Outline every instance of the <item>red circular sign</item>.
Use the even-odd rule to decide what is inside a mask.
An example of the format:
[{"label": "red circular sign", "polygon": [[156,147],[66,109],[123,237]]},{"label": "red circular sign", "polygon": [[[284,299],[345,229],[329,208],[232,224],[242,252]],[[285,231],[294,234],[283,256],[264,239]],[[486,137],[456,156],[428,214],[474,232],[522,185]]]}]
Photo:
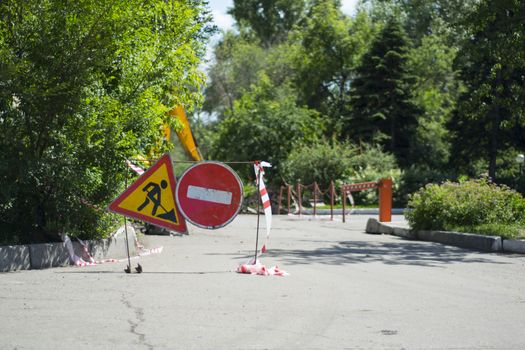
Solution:
[{"label": "red circular sign", "polygon": [[217,162],[202,162],[194,165],[186,170],[179,179],[176,189],[176,200],[179,208],[182,214],[188,221],[197,226],[209,229],[216,229],[224,226],[231,222],[239,212],[243,198],[242,182],[235,172],[225,164]]}]

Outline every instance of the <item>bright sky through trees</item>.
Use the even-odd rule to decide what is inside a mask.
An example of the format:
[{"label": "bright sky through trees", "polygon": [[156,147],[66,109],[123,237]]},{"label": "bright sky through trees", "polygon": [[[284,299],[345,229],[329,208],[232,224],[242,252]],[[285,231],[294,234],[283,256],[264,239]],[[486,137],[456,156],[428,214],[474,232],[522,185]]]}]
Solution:
[{"label": "bright sky through trees", "polygon": [[[214,24],[216,24],[221,30],[225,30],[231,28],[234,23],[233,19],[227,12],[228,8],[233,6],[232,0],[212,0],[209,5],[212,11]],[[341,8],[344,13],[350,15],[354,13],[357,4],[357,0],[342,0],[341,3]]]},{"label": "bright sky through trees", "polygon": [[[213,18],[213,23],[221,30],[227,30],[233,28],[234,22],[232,16],[227,13],[229,8],[233,7],[233,0],[210,0],[209,6],[212,12]],[[357,4],[358,0],[342,0],[341,3],[341,8],[344,13],[348,15],[354,14]],[[206,61],[202,67],[205,71],[212,56],[212,47],[217,41],[221,34],[219,33],[210,39],[207,50]]]}]

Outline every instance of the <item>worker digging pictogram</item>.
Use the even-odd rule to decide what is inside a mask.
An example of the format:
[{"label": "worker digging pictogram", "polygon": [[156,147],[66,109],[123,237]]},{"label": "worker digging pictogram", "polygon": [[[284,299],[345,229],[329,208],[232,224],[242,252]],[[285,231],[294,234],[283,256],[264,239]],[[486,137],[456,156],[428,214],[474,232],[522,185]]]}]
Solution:
[{"label": "worker digging pictogram", "polygon": [[159,226],[171,230],[185,233],[187,230],[185,220],[179,212],[174,196],[176,185],[171,162],[171,158],[166,154],[141,176],[115,200],[110,204],[109,209],[114,212]]}]

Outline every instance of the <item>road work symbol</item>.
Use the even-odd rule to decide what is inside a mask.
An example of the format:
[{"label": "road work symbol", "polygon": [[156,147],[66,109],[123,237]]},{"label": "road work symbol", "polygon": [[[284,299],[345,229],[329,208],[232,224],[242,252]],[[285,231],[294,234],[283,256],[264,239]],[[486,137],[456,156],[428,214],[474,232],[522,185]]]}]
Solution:
[{"label": "road work symbol", "polygon": [[[154,182],[150,182],[141,190],[148,193],[145,200],[136,210],[141,211],[151,202],[153,203],[153,207],[151,215],[155,216],[159,206],[162,206],[160,198],[161,198],[161,186],[164,190],[167,186],[167,182],[164,180],[162,180],[160,186]],[[165,208],[162,209],[167,212]]]},{"label": "road work symbol", "polygon": [[179,213],[174,196],[174,192],[176,185],[171,160],[168,154],[165,154],[149,169],[142,175],[127,189],[116,199],[109,205],[109,210],[118,213],[178,232],[187,232],[186,224],[184,219]]}]

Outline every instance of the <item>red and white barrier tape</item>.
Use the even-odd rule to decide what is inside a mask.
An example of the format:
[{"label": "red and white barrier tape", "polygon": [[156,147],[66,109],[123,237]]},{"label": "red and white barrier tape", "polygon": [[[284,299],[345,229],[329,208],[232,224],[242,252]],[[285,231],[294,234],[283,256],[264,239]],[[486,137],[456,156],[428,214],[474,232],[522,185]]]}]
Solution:
[{"label": "red and white barrier tape", "polygon": [[253,259],[246,264],[240,264],[237,268],[236,272],[246,274],[256,275],[269,276],[279,276],[283,277],[290,275],[286,271],[280,270],[278,266],[274,266],[269,268],[262,264],[258,258],[257,263],[254,263]]},{"label": "red and white barrier tape", "polygon": [[138,255],[142,257],[143,256],[147,256],[153,254],[158,254],[162,253],[163,249],[163,246],[159,246],[161,247],[158,247],[150,249],[142,249],[142,250]]},{"label": "red and white barrier tape", "polygon": [[128,166],[129,167],[139,175],[141,175],[146,171],[140,167],[132,163],[128,160],[126,160],[126,163]]},{"label": "red and white barrier tape", "polygon": [[[87,243],[77,238],[82,247],[82,257],[78,256],[74,251],[73,245],[71,240],[66,234],[64,237],[64,244],[66,247],[70,256],[70,260],[73,265],[77,267],[93,266],[105,263],[111,263],[127,261],[127,258],[117,259],[111,258],[100,260],[94,260],[89,252]],[[142,247],[137,247],[141,250],[136,257],[131,257],[134,259],[140,257],[147,256],[153,254],[159,254],[163,251],[163,246],[150,249],[145,249]]]}]

